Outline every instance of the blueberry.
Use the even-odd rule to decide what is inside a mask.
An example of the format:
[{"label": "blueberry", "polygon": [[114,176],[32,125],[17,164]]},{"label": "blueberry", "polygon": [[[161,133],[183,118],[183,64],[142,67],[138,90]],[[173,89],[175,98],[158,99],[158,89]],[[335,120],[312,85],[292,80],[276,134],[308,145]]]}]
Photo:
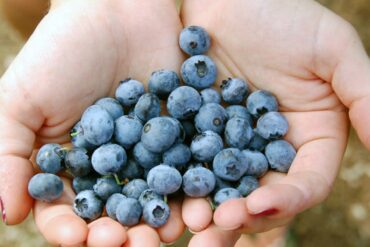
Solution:
[{"label": "blueberry", "polygon": [[123,187],[122,193],[128,197],[130,198],[139,199],[141,193],[149,188],[147,183],[145,180],[141,179],[136,179],[132,180]]},{"label": "blueberry", "polygon": [[167,103],[167,110],[171,116],[180,120],[185,120],[190,118],[194,116],[198,111],[201,106],[201,97],[199,93],[193,88],[186,86],[181,86],[176,89],[169,95]]},{"label": "blueberry", "polygon": [[269,140],[265,139],[258,134],[255,128],[254,130],[254,134],[248,145],[248,149],[262,152],[265,148],[266,146],[269,142]]},{"label": "blueberry", "polygon": [[128,116],[122,116],[115,121],[115,125],[114,136],[115,141],[126,149],[129,149],[138,142],[140,141],[141,135],[142,130],[143,126],[140,121],[132,117]]},{"label": "blueberry", "polygon": [[202,106],[199,110],[199,111],[195,117],[195,126],[198,132],[203,132],[207,130],[210,130],[215,132],[219,134],[222,134],[223,130],[224,130],[227,119],[226,111],[225,110],[221,105],[214,103],[209,103],[207,104]]},{"label": "blueberry", "polygon": [[203,167],[203,164],[199,162],[191,162],[187,164],[187,170],[194,169],[194,168]]},{"label": "blueberry", "polygon": [[79,192],[74,199],[73,208],[74,211],[77,215],[86,220],[94,220],[98,218],[102,215],[104,205],[101,199],[91,190],[85,190],[80,192]]},{"label": "blueberry", "polygon": [[291,144],[284,140],[276,140],[278,141],[273,141],[269,143],[266,147],[265,152],[266,157],[270,165],[271,169],[275,170],[279,172],[284,172],[284,173],[288,172],[289,169],[296,155],[296,152],[294,148]]},{"label": "blueberry", "polygon": [[247,84],[243,79],[237,78],[229,78],[226,80],[222,81],[221,90],[222,97],[224,101],[230,104],[239,104],[243,102],[243,101],[246,97],[249,91],[249,88]]},{"label": "blueberry", "polygon": [[212,88],[205,88],[207,89],[203,89],[200,93],[202,101],[202,105],[204,105],[208,103],[213,103],[220,104],[221,102],[221,97],[220,93],[216,90]]},{"label": "blueberry", "polygon": [[81,127],[82,127],[85,139],[90,143],[94,145],[100,145],[109,142],[113,134],[114,128],[114,123],[113,119],[110,115],[105,109],[100,106],[96,105],[92,105],[86,109],[82,116],[81,121]]},{"label": "blueberry", "polygon": [[234,183],[230,182],[231,181],[226,181],[216,176],[215,177],[216,181],[214,190],[213,192],[215,193],[220,190],[226,188],[234,187]]},{"label": "blueberry", "polygon": [[154,199],[146,203],[143,209],[143,218],[146,223],[151,226],[155,228],[158,228],[162,226],[167,223],[168,220],[170,215],[170,209],[166,202],[162,200]]},{"label": "blueberry", "polygon": [[135,105],[138,101],[141,95],[145,93],[144,85],[140,82],[139,81],[129,78],[125,80],[120,82],[120,84],[116,90],[115,95],[117,99],[123,106],[128,107]]},{"label": "blueberry", "polygon": [[248,144],[252,138],[254,134],[253,130],[249,124],[247,119],[243,118],[236,117],[232,118],[227,122],[224,134],[225,134],[225,141],[230,147],[234,147],[239,149],[243,149],[247,147]]},{"label": "blueberry", "polygon": [[185,135],[185,139],[186,143],[190,143],[196,133],[197,133],[194,125],[192,121],[182,121],[181,124],[182,124]]},{"label": "blueberry", "polygon": [[82,177],[77,177],[73,178],[72,185],[73,189],[76,194],[84,190],[93,190],[93,186],[96,184],[97,178],[97,177],[90,175]]},{"label": "blueberry", "polygon": [[115,220],[117,220],[116,213],[117,208],[119,203],[124,199],[127,197],[119,193],[114,193],[116,194],[112,194],[108,199],[106,203],[106,210],[109,217]]},{"label": "blueberry", "polygon": [[149,92],[155,94],[161,99],[167,99],[168,95],[174,90],[178,87],[180,86],[180,81],[179,77],[176,72],[170,70],[162,69],[153,72],[148,82],[148,86]]},{"label": "blueberry", "polygon": [[176,138],[175,143],[183,143],[185,139],[185,131],[182,124],[181,123],[178,119],[172,117],[166,116],[162,116],[165,118],[166,118],[172,122],[176,127]]},{"label": "blueberry", "polygon": [[122,188],[121,187],[121,186],[117,184],[114,178],[106,178],[102,177],[104,178],[98,178],[96,183],[93,187],[94,192],[104,201],[106,201],[112,194],[116,193],[120,193]]},{"label": "blueberry", "polygon": [[140,204],[137,199],[131,198],[123,198],[117,207],[116,214],[117,219],[122,225],[127,226],[132,226],[138,224],[141,216],[142,214],[142,208]]},{"label": "blueberry", "polygon": [[190,26],[183,29],[180,34],[179,41],[180,48],[186,53],[191,56],[196,55],[203,54],[208,51],[208,50],[210,46],[210,37],[206,30],[203,28],[199,26]]},{"label": "blueberry", "polygon": [[242,176],[248,169],[248,164],[244,156],[241,151],[235,148],[228,148],[224,149],[216,155],[213,161],[213,169],[215,174],[221,178],[228,181],[235,181],[239,180]]},{"label": "blueberry", "polygon": [[215,177],[212,171],[203,167],[196,167],[198,168],[188,169],[187,171],[183,176],[183,185],[182,187],[185,194],[191,197],[204,197],[211,193],[215,187]]},{"label": "blueberry", "polygon": [[72,150],[68,151],[65,157],[65,165],[69,172],[75,177],[82,177],[88,175],[92,170],[92,165],[89,157],[86,150],[82,148],[73,148]]},{"label": "blueberry", "polygon": [[224,188],[220,190],[214,195],[214,201],[217,206],[228,200],[233,199],[241,198],[241,194],[240,193],[237,189],[231,188]]},{"label": "blueberry", "polygon": [[286,119],[281,113],[277,112],[268,112],[260,117],[257,122],[257,126],[256,129],[258,134],[262,137],[266,139],[273,140],[278,139],[282,137],[287,133],[288,129],[288,123]]},{"label": "blueberry", "polygon": [[28,187],[28,191],[31,197],[37,200],[48,202],[51,202],[61,197],[64,188],[62,180],[57,176],[53,174],[47,173],[41,173],[33,176],[29,182]]},{"label": "blueberry", "polygon": [[150,169],[155,166],[161,163],[162,159],[162,154],[155,153],[150,151],[146,149],[142,142],[140,142],[136,144],[133,150],[133,154],[134,158],[138,164],[142,167],[146,169]]},{"label": "blueberry", "polygon": [[64,156],[64,152],[59,144],[46,144],[41,147],[41,148],[37,154],[36,159],[36,163],[37,163],[39,167],[43,172],[56,174],[57,173],[62,169],[63,160]]},{"label": "blueberry", "polygon": [[207,88],[213,85],[216,80],[217,76],[217,68],[215,64],[212,59],[207,56],[203,55],[197,55],[189,58],[182,64],[181,69],[181,75],[183,80],[186,85],[193,87],[197,89],[202,89]]},{"label": "blueberry", "polygon": [[258,151],[244,150],[242,152],[246,159],[248,164],[249,164],[248,170],[246,171],[246,175],[258,177],[261,177],[267,172],[268,168],[268,162],[264,154]]},{"label": "blueberry", "polygon": [[142,207],[143,207],[150,201],[155,199],[160,200],[164,200],[164,196],[162,195],[157,194],[157,193],[150,189],[147,189],[142,192],[139,198],[139,201]]},{"label": "blueberry", "polygon": [[161,164],[151,169],[148,174],[147,179],[148,184],[150,189],[151,189],[157,193],[163,195],[171,194],[177,191],[181,186],[182,181],[182,177],[179,171],[172,167],[165,165]]},{"label": "blueberry", "polygon": [[141,138],[141,141],[145,148],[152,152],[161,153],[165,151],[171,147],[175,142],[177,138],[178,127],[170,120],[166,117],[157,117],[150,120],[144,125]]},{"label": "blueberry", "polygon": [[180,169],[183,167],[190,161],[191,157],[191,152],[189,147],[183,144],[176,144],[173,146],[165,152],[163,154],[163,162],[168,165],[175,167],[176,169]]},{"label": "blueberry", "polygon": [[141,121],[146,122],[151,119],[160,116],[161,109],[160,102],[159,98],[154,94],[150,93],[146,93],[141,96],[135,106],[134,110],[135,114]]},{"label": "blueberry", "polygon": [[246,105],[250,113],[257,118],[264,114],[268,112],[277,112],[278,110],[278,103],[276,98],[271,93],[264,90],[258,90],[249,95],[247,99],[247,101]]},{"label": "blueberry", "polygon": [[251,115],[249,113],[246,107],[244,107],[240,105],[233,105],[226,107],[226,110],[227,117],[229,120],[234,117],[246,118],[250,126],[253,126],[253,119]]},{"label": "blueberry", "polygon": [[243,197],[246,197],[256,189],[260,186],[259,185],[258,179],[252,176],[245,176],[240,179],[239,184],[236,189],[238,190]]},{"label": "blueberry", "polygon": [[[126,165],[119,171],[118,176],[122,179],[127,179],[132,180],[130,179],[138,178],[143,176],[144,170],[134,158],[129,158]],[[160,162],[159,160],[158,165]]]},{"label": "blueberry", "polygon": [[79,120],[71,130],[70,132],[71,140],[73,147],[82,148],[87,149],[85,150],[91,151],[95,150],[97,147],[97,146],[92,144],[87,141],[84,135],[83,129],[82,128],[81,123]]},{"label": "blueberry", "polygon": [[114,120],[124,115],[124,111],[122,106],[119,101],[113,98],[107,97],[105,98],[100,99],[94,104],[97,105],[98,105],[105,109],[111,116],[113,119]]},{"label": "blueberry", "polygon": [[194,138],[191,144],[190,148],[193,158],[198,161],[203,162],[212,162],[214,157],[223,149],[223,142],[221,136],[216,133],[212,131],[207,131],[203,132]]},{"label": "blueberry", "polygon": [[105,144],[96,149],[92,155],[92,164],[95,171],[102,175],[110,175],[115,174],[126,165],[127,160],[127,156],[125,150],[120,146],[116,144]]}]

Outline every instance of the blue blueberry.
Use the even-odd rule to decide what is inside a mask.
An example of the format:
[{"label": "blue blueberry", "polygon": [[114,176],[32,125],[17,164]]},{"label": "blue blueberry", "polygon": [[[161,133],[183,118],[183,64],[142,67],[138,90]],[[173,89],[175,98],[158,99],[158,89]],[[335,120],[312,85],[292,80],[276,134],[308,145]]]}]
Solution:
[{"label": "blue blueberry", "polygon": [[88,175],[92,170],[92,166],[89,155],[87,154],[87,150],[86,150],[82,148],[73,148],[72,150],[68,151],[65,157],[65,165],[68,171],[75,177],[82,177]]},{"label": "blue blueberry", "polygon": [[113,193],[108,199],[106,203],[106,211],[109,217],[115,220],[117,220],[116,213],[117,208],[119,203],[124,199],[127,197],[119,193]]},{"label": "blue blueberry", "polygon": [[214,157],[223,149],[223,142],[221,136],[216,133],[212,131],[207,131],[203,132],[194,138],[191,144],[190,148],[192,155],[192,157],[196,160],[200,162],[212,162]]},{"label": "blue blueberry", "polygon": [[145,93],[144,85],[140,82],[139,81],[129,78],[125,80],[120,82],[120,84],[116,90],[115,95],[116,99],[125,107],[129,107],[135,105],[138,101],[141,96]]},{"label": "blue blueberry", "polygon": [[146,169],[150,169],[155,166],[161,163],[162,159],[162,154],[152,152],[145,148],[145,147],[142,142],[138,142],[133,149],[133,154],[134,158],[138,164],[142,167]]},{"label": "blue blueberry", "polygon": [[98,178],[96,183],[93,187],[94,192],[104,201],[106,201],[112,194],[116,193],[120,193],[122,188],[121,187],[121,186],[117,184],[115,179],[114,178],[106,177],[108,178],[102,177],[104,178]]},{"label": "blue blueberry", "polygon": [[104,205],[102,200],[91,190],[86,190],[79,192],[76,196],[74,200],[73,207],[74,212],[80,217],[86,220],[90,220],[90,221],[94,220],[98,218],[102,215]]},{"label": "blue blueberry", "polygon": [[[142,166],[140,166],[138,162],[133,158],[129,158],[126,165],[118,172],[118,176],[122,179],[126,179],[130,180],[135,178],[139,178],[143,176],[144,170]],[[158,165],[160,162],[159,160]]]},{"label": "blue blueberry", "polygon": [[82,177],[77,177],[73,178],[72,185],[72,187],[73,189],[76,194],[84,190],[93,190],[93,186],[96,184],[97,178],[97,177],[90,175]]},{"label": "blue blueberry", "polygon": [[202,89],[207,88],[212,86],[216,80],[217,76],[217,68],[215,64],[212,59],[207,56],[203,55],[196,55],[189,58],[182,64],[181,69],[181,75],[183,80],[186,85],[193,87],[197,89]]},{"label": "blue blueberry", "polygon": [[41,173],[33,176],[29,182],[28,187],[28,191],[31,197],[37,200],[48,202],[51,202],[61,197],[64,188],[62,180],[57,176],[53,174],[47,173]]},{"label": "blue blueberry", "polygon": [[102,175],[110,175],[115,174],[126,165],[127,160],[127,156],[125,150],[120,146],[116,144],[105,144],[96,149],[92,155],[92,164],[95,171]]},{"label": "blue blueberry", "polygon": [[128,116],[122,116],[115,121],[115,125],[114,136],[115,141],[126,149],[129,149],[138,142],[140,141],[141,135],[142,130],[143,126],[140,121],[132,117]]},{"label": "blue blueberry", "polygon": [[225,141],[230,147],[234,147],[240,149],[245,149],[252,138],[254,134],[253,130],[249,124],[248,120],[244,118],[234,117],[229,120],[228,121],[226,125],[224,134],[225,136]]},{"label": "blue blueberry", "polygon": [[213,170],[216,175],[225,180],[230,181],[235,181],[239,180],[248,169],[248,164],[245,157],[239,149],[233,148],[224,149],[216,155],[213,161]]},{"label": "blue blueberry", "polygon": [[142,192],[139,198],[139,201],[142,207],[143,207],[150,201],[155,199],[160,200],[164,200],[164,196],[159,194],[158,194],[152,190],[151,189],[147,189]]},{"label": "blue blueberry", "polygon": [[205,88],[207,89],[203,89],[200,93],[202,101],[202,105],[204,105],[208,103],[213,103],[220,104],[221,102],[221,97],[220,93],[216,90],[212,88]]},{"label": "blue blueberry", "polygon": [[190,161],[191,157],[191,153],[190,149],[187,145],[181,144],[176,144],[173,146],[165,152],[163,154],[163,163],[175,167],[176,169],[180,169],[183,167]]},{"label": "blue blueberry", "polygon": [[167,109],[170,115],[175,118],[181,120],[185,120],[193,117],[198,111],[201,106],[201,97],[199,93],[193,88],[186,86],[182,86],[177,88],[169,95],[167,103]]},{"label": "blue blueberry", "polygon": [[248,164],[249,164],[248,170],[246,171],[246,175],[258,177],[261,177],[267,172],[268,168],[268,162],[264,154],[258,151],[247,150],[243,150],[242,152],[246,159]]},{"label": "blue blueberry", "polygon": [[101,145],[110,141],[113,134],[114,128],[114,123],[113,119],[109,113],[105,109],[100,106],[96,105],[92,105],[86,109],[82,116],[81,121],[81,125],[85,139],[90,143],[94,145]]},{"label": "blue blueberry", "polygon": [[107,97],[105,98],[100,99],[94,104],[97,105],[98,105],[105,109],[111,116],[113,119],[114,120],[124,115],[124,110],[122,106],[119,101],[113,98]]},{"label": "blue blueberry", "polygon": [[273,141],[269,143],[266,147],[265,152],[266,157],[270,165],[271,169],[275,170],[279,172],[284,172],[284,173],[288,172],[289,169],[296,155],[296,152],[294,148],[291,144],[284,140],[276,140],[278,141]]},{"label": "blue blueberry", "polygon": [[249,88],[247,84],[243,79],[237,78],[229,78],[226,80],[222,81],[221,89],[221,94],[224,101],[230,104],[239,104],[243,102],[249,92]]},{"label": "blue blueberry", "polygon": [[168,220],[170,215],[170,209],[167,203],[162,200],[154,199],[146,203],[143,209],[143,218],[146,223],[151,226],[155,228],[158,228],[162,226],[167,223]]},{"label": "blue blueberry", "polygon": [[263,90],[257,90],[248,96],[246,105],[248,110],[253,116],[257,118],[268,112],[277,112],[278,110],[278,103],[276,97],[271,94],[270,92]]},{"label": "blue blueberry", "polygon": [[161,108],[160,101],[158,97],[154,94],[150,93],[146,93],[141,96],[135,106],[134,110],[135,114],[141,121],[146,122],[151,119],[160,116]]},{"label": "blue blueberry", "polygon": [[63,160],[65,154],[62,148],[59,144],[46,144],[41,147],[41,148],[37,154],[36,158],[36,162],[42,171],[47,173],[51,173],[55,174],[62,170]]},{"label": "blue blueberry", "polygon": [[281,113],[277,112],[268,112],[260,117],[257,122],[257,125],[256,130],[259,135],[265,139],[273,140],[281,138],[287,133],[288,129],[288,122],[287,120]]},{"label": "blue blueberry", "polygon": [[194,168],[203,167],[203,164],[199,162],[191,162],[187,164],[187,170],[194,169]]},{"label": "blue blueberry", "polygon": [[227,116],[227,117],[229,120],[234,117],[246,118],[250,126],[253,126],[253,119],[251,115],[249,113],[246,107],[239,105],[232,105],[225,108]]},{"label": "blue blueberry", "polygon": [[142,192],[148,189],[149,189],[148,185],[146,181],[142,179],[136,179],[132,180],[123,187],[122,193],[128,197],[130,198],[139,199],[140,196]]},{"label": "blue blueberry", "polygon": [[183,143],[185,139],[186,135],[185,131],[182,124],[181,123],[178,119],[172,117],[166,116],[162,116],[165,118],[169,119],[176,127],[176,138],[175,143]]},{"label": "blue blueberry", "polygon": [[203,167],[196,167],[198,168],[188,169],[186,172],[183,176],[183,185],[182,187],[185,194],[191,197],[204,197],[211,193],[214,190],[216,181],[215,180],[215,176],[212,171]]},{"label": "blue blueberry", "polygon": [[182,121],[181,124],[182,124],[185,135],[185,139],[186,143],[190,143],[193,138],[196,134],[197,133],[194,125],[192,121]]},{"label": "blue blueberry", "polygon": [[71,140],[73,147],[82,148],[87,149],[85,150],[91,151],[95,150],[97,147],[97,146],[92,144],[87,141],[84,135],[84,132],[81,125],[81,123],[79,120],[71,130],[70,132]]},{"label": "blue blueberry", "polygon": [[179,190],[181,186],[182,181],[182,177],[179,171],[172,167],[165,165],[161,164],[151,169],[148,174],[147,179],[148,184],[150,189],[151,189],[157,193],[163,195],[171,194]]},{"label": "blue blueberry", "polygon": [[150,151],[156,153],[161,153],[165,151],[171,147],[175,142],[177,138],[178,128],[174,123],[174,122],[167,117],[157,117],[150,120],[144,125],[141,138],[141,141],[145,148]]},{"label": "blue blueberry", "polygon": [[132,226],[138,224],[140,220],[140,218],[142,214],[142,208],[140,204],[137,199],[131,198],[125,198],[121,200],[121,201],[118,205],[116,211],[116,215],[117,219],[122,225],[127,226]]},{"label": "blue blueberry", "polygon": [[220,190],[214,195],[214,201],[216,205],[217,206],[228,200],[233,199],[241,198],[242,197],[240,193],[237,189],[231,188],[224,188]]},{"label": "blue blueberry", "polygon": [[258,134],[255,128],[254,130],[254,134],[248,145],[248,149],[262,152],[265,148],[266,146],[269,142],[269,140],[265,139]]},{"label": "blue blueberry", "polygon": [[226,111],[225,110],[221,105],[214,103],[209,103],[207,104],[202,106],[199,110],[199,111],[195,117],[195,126],[198,132],[203,132],[209,130],[213,131],[219,134],[222,134],[223,130],[224,130],[227,119]]},{"label": "blue blueberry", "polygon": [[257,178],[252,176],[243,176],[239,181],[239,183],[236,189],[238,190],[243,197],[245,197],[247,196],[259,187],[259,183]]},{"label": "blue blueberry", "polygon": [[216,181],[214,190],[213,192],[215,193],[220,190],[226,188],[234,187],[234,183],[230,182],[231,181],[226,181],[222,179],[217,176],[215,176]]},{"label": "blue blueberry", "polygon": [[183,29],[180,34],[179,41],[180,48],[186,53],[191,56],[196,55],[203,54],[207,52],[210,46],[210,37],[206,30],[203,28],[199,26],[190,26]]},{"label": "blue blueberry", "polygon": [[169,70],[165,69],[161,69],[153,72],[148,82],[148,86],[149,92],[154,94],[156,95],[161,99],[167,99],[168,95],[174,90],[178,87],[180,86],[180,81],[179,77],[176,72]]}]

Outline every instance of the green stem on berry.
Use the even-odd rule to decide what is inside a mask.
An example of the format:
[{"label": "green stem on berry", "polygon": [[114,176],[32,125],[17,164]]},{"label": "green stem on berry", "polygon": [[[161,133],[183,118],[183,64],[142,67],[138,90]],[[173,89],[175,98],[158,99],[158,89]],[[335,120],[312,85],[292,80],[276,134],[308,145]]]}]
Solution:
[{"label": "green stem on berry", "polygon": [[125,181],[121,181],[118,176],[117,174],[113,174],[114,177],[116,182],[118,185],[123,185],[127,183]]},{"label": "green stem on berry", "polygon": [[164,197],[164,202],[168,203],[168,199],[166,194]]},{"label": "green stem on berry", "polygon": [[71,132],[70,135],[72,137],[78,136],[77,135],[81,132],[79,131],[74,131],[76,132]]}]

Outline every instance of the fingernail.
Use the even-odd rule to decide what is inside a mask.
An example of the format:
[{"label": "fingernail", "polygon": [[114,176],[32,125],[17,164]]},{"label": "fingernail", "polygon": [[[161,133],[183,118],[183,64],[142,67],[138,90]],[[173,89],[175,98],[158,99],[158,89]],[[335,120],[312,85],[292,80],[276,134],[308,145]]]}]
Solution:
[{"label": "fingernail", "polygon": [[277,209],[273,208],[274,209],[269,209],[256,214],[254,214],[254,216],[258,216],[260,217],[265,216],[269,216],[277,213],[278,211]]},{"label": "fingernail", "polygon": [[188,231],[193,234],[195,235],[199,233],[201,231],[198,232],[194,231],[189,228]]},{"label": "fingernail", "polygon": [[4,205],[2,200],[0,196],[0,205],[2,220],[5,224],[7,224],[6,221],[6,214]]},{"label": "fingernail", "polygon": [[224,227],[220,226],[221,229],[227,231],[231,231],[236,230],[242,227],[242,225],[240,224],[238,225],[237,225],[230,227]]}]

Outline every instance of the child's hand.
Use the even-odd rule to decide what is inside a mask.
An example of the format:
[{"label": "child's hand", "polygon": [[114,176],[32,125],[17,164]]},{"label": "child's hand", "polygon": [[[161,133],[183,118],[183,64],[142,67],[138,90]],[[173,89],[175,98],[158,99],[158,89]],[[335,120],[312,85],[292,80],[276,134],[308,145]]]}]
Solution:
[{"label": "child's hand", "polygon": [[[213,218],[215,225],[207,226],[212,218],[211,209],[203,199],[186,199],[183,208],[183,217],[185,222],[192,230],[200,233],[193,238],[190,246],[233,246],[240,233],[262,232],[287,223],[297,214],[321,202],[328,196],[337,173],[346,146],[348,134],[348,107],[350,120],[364,144],[370,149],[370,61],[354,29],[346,22],[314,1],[307,0],[258,1],[185,0],[182,11],[183,26],[198,25],[205,27],[212,37],[212,45],[209,54],[216,62],[220,72],[218,82],[224,78],[235,76],[245,78],[256,88],[269,90],[277,96],[281,107],[290,124],[290,130],[286,138],[299,150],[288,174],[270,173],[262,179],[262,186],[245,199],[233,200],[221,205],[215,212]],[[200,212],[195,217],[193,212]],[[221,229],[238,231],[222,231]]]},{"label": "child's hand", "polygon": [[139,225],[127,230],[118,223],[108,218],[101,218],[88,225],[72,211],[72,201],[74,196],[69,181],[65,179],[65,191],[63,197],[55,203],[50,204],[34,201],[28,196],[27,185],[33,171],[29,158],[34,148],[44,143],[53,142],[63,143],[69,141],[68,132],[81,115],[85,108],[99,98],[113,94],[119,81],[129,76],[145,82],[152,71],[162,68],[179,70],[183,57],[178,45],[178,35],[182,26],[173,0],[153,1],[112,1],[70,0],[55,2],[50,12],[43,20],[8,70],[1,79],[0,88],[0,195],[7,224],[17,224],[25,218],[33,206],[36,223],[40,231],[51,244],[67,246],[78,246],[85,242],[90,246],[121,246],[125,241],[128,246],[159,246],[160,240],[164,242],[173,242],[180,236],[184,228],[181,218],[181,205],[174,202],[170,203],[172,212],[170,222],[157,231],[145,225]]}]

